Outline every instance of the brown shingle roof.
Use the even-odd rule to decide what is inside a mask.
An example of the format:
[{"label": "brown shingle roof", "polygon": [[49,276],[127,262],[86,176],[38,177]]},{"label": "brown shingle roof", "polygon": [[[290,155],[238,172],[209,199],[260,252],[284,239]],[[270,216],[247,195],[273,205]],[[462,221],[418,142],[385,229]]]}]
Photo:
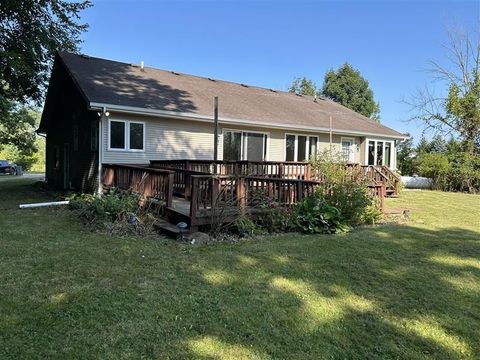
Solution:
[{"label": "brown shingle roof", "polygon": [[345,132],[374,134],[399,137],[400,133],[376,122],[330,100],[319,98],[316,103],[311,97],[230,82],[183,74],[146,67],[143,72],[139,66],[97,58],[62,52],[58,54],[89,102],[148,109],[173,111],[211,118],[213,114],[213,96],[219,96],[219,119],[234,119],[278,126],[318,129],[329,129],[329,117],[333,116],[333,129]]}]

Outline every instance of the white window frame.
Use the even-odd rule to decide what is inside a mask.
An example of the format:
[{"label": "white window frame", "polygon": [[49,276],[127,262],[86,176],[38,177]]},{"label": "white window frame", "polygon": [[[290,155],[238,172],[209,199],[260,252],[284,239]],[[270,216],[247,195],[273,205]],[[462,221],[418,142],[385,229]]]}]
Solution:
[{"label": "white window frame", "polygon": [[355,163],[356,144],[355,139],[356,138],[350,137],[341,137],[340,144],[341,152],[343,157],[343,141],[350,141],[350,152],[349,157],[350,157],[347,161],[347,163]]},{"label": "white window frame", "polygon": [[[383,154],[385,154],[386,144],[386,143],[390,143],[391,146],[390,151],[390,169],[394,169],[396,166],[396,158],[394,155],[396,150],[395,149],[395,140],[375,139],[370,138],[366,138],[365,141],[365,165],[369,165],[368,162],[368,156],[369,144],[371,141],[374,142],[374,164],[372,165],[378,166],[376,165],[377,161],[377,146],[378,142],[382,142],[383,143],[382,148]],[[382,162],[382,166],[386,166],[385,163],[385,156],[383,156]]]},{"label": "white window frame", "polygon": [[[127,133],[128,137],[128,143],[127,141],[128,147],[128,151],[133,152],[145,152],[146,142],[146,123],[141,121],[128,121],[128,129]],[[142,149],[131,149],[130,146],[130,125],[132,124],[140,124],[143,126],[143,130]]]},{"label": "white window frame", "polygon": [[[127,120],[113,119],[108,119],[108,129],[107,133],[108,141],[108,151],[132,152],[141,152],[141,153],[145,152],[146,142],[146,122],[140,121]],[[120,122],[125,124],[124,131],[124,135],[125,139],[123,148],[111,148],[111,122]],[[130,124],[141,124],[143,127],[143,149],[130,149]]]},{"label": "white window frame", "polygon": [[315,137],[317,138],[317,142],[316,146],[317,152],[318,154],[319,135],[314,134],[292,133],[285,133],[284,136],[284,144],[283,148],[284,152],[284,161],[288,161],[286,159],[287,154],[286,149],[287,139],[286,141],[287,136],[295,136],[294,147],[294,162],[298,162],[298,136],[304,136],[306,137],[305,152],[308,158],[304,161],[309,161],[309,159],[310,153],[309,155],[310,147],[310,137]]},{"label": "white window frame", "polygon": [[265,135],[264,140],[264,149],[266,150],[264,156],[265,158],[261,161],[269,161],[269,151],[270,133],[265,131],[245,130],[230,128],[222,128],[222,157],[223,159],[223,154],[224,136],[225,132],[235,132],[241,134],[241,139],[240,143],[241,147],[240,152],[240,157],[241,161],[246,160],[246,154],[245,150],[248,145],[248,138],[243,134],[249,133],[253,133]]}]

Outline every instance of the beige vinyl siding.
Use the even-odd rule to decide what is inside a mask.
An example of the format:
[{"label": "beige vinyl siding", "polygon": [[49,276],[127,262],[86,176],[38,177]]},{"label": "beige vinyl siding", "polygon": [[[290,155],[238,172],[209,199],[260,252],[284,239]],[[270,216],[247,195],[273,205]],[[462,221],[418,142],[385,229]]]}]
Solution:
[{"label": "beige vinyl siding", "polygon": [[[135,121],[145,122],[145,151],[138,152],[119,150],[108,150],[109,122],[106,118],[102,123],[103,144],[102,149],[104,163],[120,163],[145,164],[154,159],[192,159],[209,160],[213,159],[213,124],[204,122],[173,119],[168,119],[145,116],[112,113],[108,119],[112,120]],[[223,130],[249,131],[266,133],[268,137],[267,142],[267,161],[285,161],[285,138],[286,134],[317,136],[319,140],[318,147],[319,152],[330,149],[330,135],[326,133],[298,132],[249,126],[229,125],[220,123],[219,130],[218,159],[223,159]],[[360,137],[332,134],[332,146],[334,151],[341,153],[341,137],[353,139],[355,144],[354,149],[354,161],[364,164],[364,138]]]},{"label": "beige vinyl siding", "polygon": [[145,123],[145,151],[108,150],[108,140],[109,133],[108,124],[108,120],[104,119],[102,123],[103,143],[103,163],[120,163],[143,164],[147,163],[151,160],[160,159],[198,159],[205,160],[213,158],[213,125],[205,123],[173,119],[164,119],[140,116],[133,116],[121,114],[111,114],[109,120],[138,121]]}]

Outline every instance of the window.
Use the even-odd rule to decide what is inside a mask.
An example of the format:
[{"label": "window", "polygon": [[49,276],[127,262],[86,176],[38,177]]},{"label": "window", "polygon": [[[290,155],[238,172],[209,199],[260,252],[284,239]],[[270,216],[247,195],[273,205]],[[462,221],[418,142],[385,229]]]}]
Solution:
[{"label": "window", "polygon": [[379,141],[377,141],[376,159],[376,165],[383,165],[383,142]]},{"label": "window", "polygon": [[353,139],[346,139],[342,138],[341,141],[341,145],[342,155],[343,161],[350,163],[354,162],[354,151],[353,147],[354,143]]},{"label": "window", "polygon": [[286,134],[285,139],[285,161],[308,161],[311,156],[317,154],[317,149],[318,137],[313,136]]},{"label": "window", "polygon": [[368,145],[366,157],[368,161],[368,165],[375,165],[380,166],[384,165],[390,167],[394,166],[393,161],[393,157],[394,153],[393,152],[395,149],[393,141],[387,141],[369,140]]},{"label": "window", "polygon": [[307,137],[305,136],[298,136],[297,139],[297,161],[306,161],[307,159],[306,147],[307,141]]},{"label": "window", "polygon": [[295,140],[296,136],[294,135],[286,135],[286,161],[295,161]]},{"label": "window", "polygon": [[223,138],[223,160],[241,160],[241,139],[242,133],[235,131],[225,131]]},{"label": "window", "polygon": [[142,123],[130,122],[129,125],[130,136],[129,139],[129,146],[130,150],[144,150],[144,124]]},{"label": "window", "polygon": [[312,157],[316,157],[317,153],[317,149],[318,137],[314,136],[310,136],[309,139],[309,159]]},{"label": "window", "polygon": [[267,146],[268,136],[266,133],[252,132],[245,132],[237,130],[223,130],[223,160],[239,160],[264,161],[267,157]]},{"label": "window", "polygon": [[109,120],[109,150],[143,151],[145,148],[145,124],[142,122],[114,120]]},{"label": "window", "polygon": [[126,143],[125,134],[126,126],[126,122],[116,121],[110,121],[110,149],[126,149]]},{"label": "window", "polygon": [[385,158],[384,165],[391,167],[391,149],[392,145],[390,142],[386,142],[385,145]]},{"label": "window", "polygon": [[369,141],[368,152],[368,165],[373,165],[375,162],[375,142],[373,141]]}]

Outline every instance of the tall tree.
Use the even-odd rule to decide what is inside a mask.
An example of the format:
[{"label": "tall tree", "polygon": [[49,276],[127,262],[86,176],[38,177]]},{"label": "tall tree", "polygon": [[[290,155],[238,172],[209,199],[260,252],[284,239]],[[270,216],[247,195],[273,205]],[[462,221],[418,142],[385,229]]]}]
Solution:
[{"label": "tall tree", "polygon": [[24,102],[30,100],[37,101],[41,100],[43,92],[47,79],[53,54],[58,49],[72,51],[77,51],[81,33],[87,29],[87,25],[77,23],[81,11],[90,6],[90,1],[86,0],[78,1],[50,0],[33,1],[17,0],[5,0],[0,2],[0,97],[12,101]]},{"label": "tall tree", "polygon": [[369,118],[379,121],[379,113],[380,111],[378,103],[374,100],[373,91],[370,89],[368,81],[361,75],[359,71],[355,69],[349,64],[345,63],[337,70],[330,70],[325,74],[323,86],[321,91],[322,95],[327,97]]},{"label": "tall tree", "polygon": [[91,5],[89,0],[72,1],[58,0],[1,0],[0,5],[0,144],[18,146],[34,150],[34,137],[33,132],[34,120],[30,115],[29,108],[22,108],[24,104],[40,103],[46,86],[54,52],[58,49],[77,52],[81,33],[87,29],[87,25],[78,23],[80,12]]},{"label": "tall tree", "polygon": [[407,103],[411,105],[414,112],[412,120],[419,120],[424,123],[426,129],[430,129],[445,136],[454,134],[463,144],[464,150],[471,154],[480,153],[480,32],[474,33],[474,41],[467,32],[455,31],[448,31],[448,42],[445,46],[447,53],[447,61],[445,66],[438,61],[431,61],[429,72],[435,80],[445,87],[445,95],[441,96],[435,95],[433,90],[428,87],[417,91]]},{"label": "tall tree", "polygon": [[291,85],[288,90],[289,92],[298,94],[302,95],[313,96],[315,95],[317,91],[316,86],[313,81],[304,77],[302,78],[298,77],[293,80],[293,81]]},{"label": "tall tree", "polygon": [[398,168],[401,174],[406,176],[410,175],[410,176],[414,174],[415,170],[415,162],[414,164],[415,156],[415,149],[413,145],[413,139],[414,138],[410,137],[404,141],[399,143],[397,152]]}]

